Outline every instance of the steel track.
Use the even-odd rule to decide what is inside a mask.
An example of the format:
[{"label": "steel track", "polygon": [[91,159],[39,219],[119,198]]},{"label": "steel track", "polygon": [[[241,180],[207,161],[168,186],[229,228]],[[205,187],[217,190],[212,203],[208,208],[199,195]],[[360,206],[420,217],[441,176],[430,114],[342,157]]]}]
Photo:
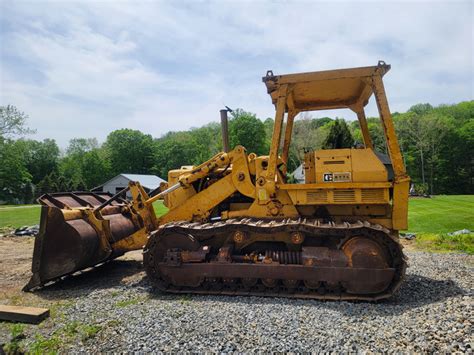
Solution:
[{"label": "steel track", "polygon": [[[182,222],[172,222],[162,226],[150,235],[150,238],[144,250],[144,262],[147,274],[155,287],[161,291],[180,294],[184,293],[199,294],[253,296],[282,297],[325,300],[368,301],[376,301],[388,298],[401,286],[407,265],[405,257],[397,237],[392,235],[389,230],[381,226],[359,221],[352,223],[346,222],[337,224],[333,222],[325,223],[319,220],[305,219],[261,220],[245,218],[243,219],[230,219],[225,221],[212,223]],[[357,294],[350,294],[341,289],[320,288],[316,290],[301,286],[289,289],[281,285],[275,288],[268,288],[259,283],[253,287],[245,288],[241,284],[229,285],[220,280],[205,280],[200,287],[181,287],[168,284],[161,278],[154,259],[154,252],[158,242],[162,236],[172,233],[189,234],[199,240],[206,240],[213,236],[225,234],[230,236],[236,230],[252,233],[263,233],[270,234],[280,232],[289,232],[300,231],[314,238],[337,238],[340,242],[354,236],[364,236],[375,240],[385,246],[393,261],[391,267],[395,268],[395,275],[392,282],[386,290],[380,293],[367,295]]]}]

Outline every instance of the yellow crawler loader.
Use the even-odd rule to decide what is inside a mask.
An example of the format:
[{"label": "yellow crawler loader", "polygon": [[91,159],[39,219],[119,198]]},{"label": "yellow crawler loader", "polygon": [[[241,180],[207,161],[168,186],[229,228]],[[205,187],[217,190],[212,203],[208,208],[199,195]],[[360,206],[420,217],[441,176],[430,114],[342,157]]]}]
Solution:
[{"label": "yellow crawler loader", "polygon": [[[33,275],[25,290],[34,289],[78,271],[110,260],[128,251],[143,248],[144,264],[149,279],[159,290],[175,293],[253,295],[345,300],[377,300],[390,297],[399,287],[404,276],[406,264],[397,232],[407,228],[407,215],[409,178],[406,173],[388,105],[382,78],[391,67],[381,61],[376,66],[275,76],[271,70],[262,78],[276,110],[271,146],[268,156],[257,156],[240,145],[229,151],[228,145],[226,113],[221,111],[223,122],[224,150],[199,166],[184,167],[169,172],[167,184],[163,184],[156,195],[151,198],[137,182],[132,182],[127,188],[132,196],[132,202],[122,199],[123,191],[113,196],[88,192],[48,194],[38,199],[42,206],[40,234],[36,239],[32,267]],[[315,150],[306,153],[304,162],[305,182],[301,184],[287,183],[286,172],[293,125],[296,116],[301,112],[348,108],[357,115],[365,145],[350,149]],[[377,105],[391,163],[384,164],[375,153],[367,125],[364,108],[373,94]],[[170,211],[160,217],[155,216],[152,203],[161,198]]]}]

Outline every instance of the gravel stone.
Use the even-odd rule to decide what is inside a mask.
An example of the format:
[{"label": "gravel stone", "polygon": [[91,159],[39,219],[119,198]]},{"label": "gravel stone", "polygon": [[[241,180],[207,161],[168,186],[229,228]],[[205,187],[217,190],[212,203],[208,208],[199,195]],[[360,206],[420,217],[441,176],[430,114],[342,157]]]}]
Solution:
[{"label": "gravel stone", "polygon": [[74,320],[87,324],[99,324],[103,329],[94,337],[68,346],[64,351],[81,352],[148,352],[152,351],[277,352],[333,351],[340,352],[465,352],[472,353],[473,349],[473,296],[473,256],[450,254],[434,254],[419,252],[408,252],[409,266],[406,279],[398,293],[390,299],[378,303],[321,301],[280,298],[185,295],[173,295],[153,291],[143,271],[131,282],[113,283],[98,277],[96,284],[60,287],[42,293],[54,298],[69,297],[75,306],[64,308],[64,322]]}]

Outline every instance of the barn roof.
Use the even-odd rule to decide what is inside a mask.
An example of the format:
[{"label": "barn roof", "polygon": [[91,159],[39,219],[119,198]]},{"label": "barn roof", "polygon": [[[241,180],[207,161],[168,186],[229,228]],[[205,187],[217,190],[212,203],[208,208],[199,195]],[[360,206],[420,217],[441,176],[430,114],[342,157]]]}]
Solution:
[{"label": "barn roof", "polygon": [[165,180],[155,175],[151,175],[131,174],[119,174],[121,175],[127,179],[131,181],[136,181],[140,182],[141,185],[147,188],[152,189],[158,188],[162,182],[166,182]]},{"label": "barn roof", "polygon": [[101,188],[121,176],[130,181],[137,181],[144,187],[148,189],[153,190],[159,187],[161,182],[166,182],[165,180],[155,175],[133,174],[122,173],[116,176],[104,183],[98,186],[93,189],[94,190]]}]

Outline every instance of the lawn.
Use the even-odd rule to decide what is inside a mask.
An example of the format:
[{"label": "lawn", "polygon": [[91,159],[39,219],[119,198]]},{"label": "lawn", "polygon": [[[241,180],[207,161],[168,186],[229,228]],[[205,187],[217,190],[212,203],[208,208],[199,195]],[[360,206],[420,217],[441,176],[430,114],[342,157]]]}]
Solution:
[{"label": "lawn", "polygon": [[4,206],[0,207],[0,227],[11,227],[15,228],[27,225],[29,226],[39,224],[40,214],[41,209],[39,205],[24,205],[20,206]]},{"label": "lawn", "polygon": [[155,202],[154,201],[153,205],[155,213],[157,216],[161,216],[165,214],[168,210],[168,209],[165,205],[164,207],[163,201],[159,200]]},{"label": "lawn", "polygon": [[443,195],[430,198],[411,198],[409,202],[409,231],[416,233],[446,233],[464,229],[468,229],[474,232],[474,195]]},{"label": "lawn", "polygon": [[474,195],[453,195],[449,196],[437,196],[430,198],[412,198],[409,202],[409,232],[416,233],[415,245],[418,249],[430,251],[445,252],[466,252],[470,254],[474,254],[474,233],[464,234],[453,236],[448,235],[448,233],[464,229],[474,231]]}]

